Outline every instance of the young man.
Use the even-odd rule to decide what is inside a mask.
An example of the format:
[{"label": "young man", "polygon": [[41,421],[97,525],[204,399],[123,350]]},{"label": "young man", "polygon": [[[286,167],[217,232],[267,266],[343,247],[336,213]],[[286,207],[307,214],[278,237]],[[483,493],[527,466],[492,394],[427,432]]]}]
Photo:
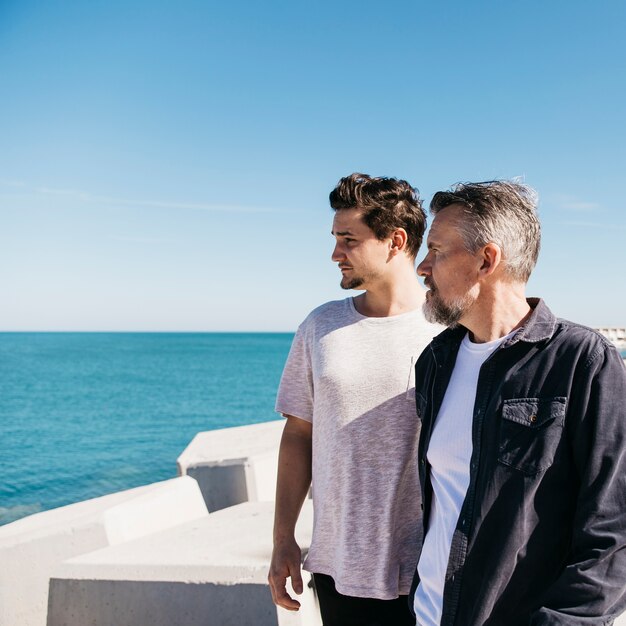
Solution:
[{"label": "young man", "polygon": [[422,422],[419,449],[419,469],[423,495],[425,536],[414,583],[414,608],[419,626],[540,626],[609,624],[626,606],[626,369],[615,347],[594,331],[555,317],[540,299],[525,299],[525,285],[537,259],[541,232],[535,209],[536,197],[531,188],[515,183],[499,181],[464,185],[434,195],[430,208],[435,217],[428,239],[428,255],[417,267],[428,288],[425,307],[426,318],[449,326],[421,355],[416,365],[417,413]]},{"label": "young man", "polygon": [[294,538],[294,526],[312,480],[315,517],[312,543],[303,567],[314,574],[324,626],[414,624],[407,600],[418,548],[418,530],[414,520],[421,513],[416,463],[417,437],[412,364],[439,328],[426,322],[420,309],[425,295],[415,276],[414,263],[425,230],[425,215],[414,189],[406,181],[355,174],[342,179],[330,195],[330,204],[335,211],[332,232],[336,242],[332,257],[342,273],[341,288],[364,290],[359,296],[325,304],[314,310],[298,328],[279,387],[276,409],[287,418],[280,448],[273,553],[269,581],[275,603],[293,611],[300,606],[284,589],[288,576],[296,593],[302,593],[301,551]]}]

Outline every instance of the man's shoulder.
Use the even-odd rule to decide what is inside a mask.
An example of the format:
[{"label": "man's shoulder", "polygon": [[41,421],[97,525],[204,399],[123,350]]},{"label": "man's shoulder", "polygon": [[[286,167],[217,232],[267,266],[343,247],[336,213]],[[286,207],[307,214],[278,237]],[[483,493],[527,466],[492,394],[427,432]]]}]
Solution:
[{"label": "man's shoulder", "polygon": [[355,315],[354,309],[350,302],[349,298],[340,300],[330,301],[318,306],[309,313],[299,325],[297,334],[304,338],[311,340],[315,340],[321,334],[323,335],[336,329],[344,326],[352,322]]},{"label": "man's shoulder", "polygon": [[301,324],[301,327],[305,327],[317,324],[321,321],[336,320],[334,319],[343,318],[349,315],[351,311],[350,298],[346,298],[339,300],[329,301],[322,304],[313,309],[305,318]]},{"label": "man's shoulder", "polygon": [[578,350],[582,350],[590,360],[602,353],[614,351],[617,352],[615,345],[604,336],[596,330],[585,325],[561,318],[557,318],[554,336],[554,339],[559,341],[563,346]]},{"label": "man's shoulder", "polygon": [[560,369],[567,368],[582,368],[583,373],[595,363],[597,365],[608,362],[616,362],[623,368],[622,359],[615,345],[599,332],[583,324],[555,316],[542,300],[535,299],[536,305],[527,328],[522,328],[511,342],[515,345],[517,336],[521,341],[536,345],[539,349],[534,352],[533,361],[542,364],[546,367],[551,367],[557,364]]},{"label": "man's shoulder", "polygon": [[343,314],[350,310],[350,301],[353,299],[349,297],[338,300],[334,300],[323,303],[312,310],[309,314],[306,319],[313,318],[323,317],[329,314]]},{"label": "man's shoulder", "polygon": [[567,333],[569,337],[582,339],[596,343],[598,342],[607,347],[612,344],[607,338],[595,329],[577,322],[562,318],[557,318],[556,321],[557,329]]}]

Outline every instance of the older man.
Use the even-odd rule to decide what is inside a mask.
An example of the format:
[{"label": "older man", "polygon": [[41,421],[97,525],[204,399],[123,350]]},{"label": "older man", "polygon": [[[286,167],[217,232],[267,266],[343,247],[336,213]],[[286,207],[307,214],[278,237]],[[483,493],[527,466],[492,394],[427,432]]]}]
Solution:
[{"label": "older man", "polygon": [[416,394],[421,433],[418,458],[424,506],[424,539],[413,587],[417,624],[424,626],[608,625],[626,606],[626,369],[615,347],[593,330],[555,317],[542,300],[525,298],[525,285],[537,259],[541,237],[534,192],[524,184],[496,181],[456,186],[451,192],[437,192],[430,205],[434,220],[428,239],[428,254],[417,268],[429,289],[424,307],[427,319],[450,326],[432,342],[416,363]]}]

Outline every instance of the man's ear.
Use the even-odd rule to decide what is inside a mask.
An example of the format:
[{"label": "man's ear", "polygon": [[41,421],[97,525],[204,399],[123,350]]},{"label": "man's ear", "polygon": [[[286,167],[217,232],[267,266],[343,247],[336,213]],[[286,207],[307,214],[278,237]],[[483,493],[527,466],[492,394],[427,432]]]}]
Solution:
[{"label": "man's ear", "polygon": [[490,242],[483,247],[481,253],[482,259],[482,263],[479,270],[480,275],[484,277],[491,275],[498,267],[502,261],[502,252],[500,246],[492,242]]},{"label": "man's ear", "polygon": [[408,238],[406,231],[402,228],[397,228],[392,232],[390,236],[391,240],[391,250],[392,254],[396,254],[405,250]]}]

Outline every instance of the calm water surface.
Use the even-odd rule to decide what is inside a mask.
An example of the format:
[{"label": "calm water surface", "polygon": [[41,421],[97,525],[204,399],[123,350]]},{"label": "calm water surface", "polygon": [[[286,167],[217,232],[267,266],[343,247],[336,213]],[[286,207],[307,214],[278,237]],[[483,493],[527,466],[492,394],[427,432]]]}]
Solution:
[{"label": "calm water surface", "polygon": [[0,525],[28,514],[175,476],[175,460],[197,432],[276,419],[273,407],[276,390],[293,334],[205,333],[0,333]]},{"label": "calm water surface", "polygon": [[28,514],[168,478],[176,475],[175,460],[197,432],[276,419],[273,409],[276,389],[293,334],[75,333],[0,333],[0,525]]}]

